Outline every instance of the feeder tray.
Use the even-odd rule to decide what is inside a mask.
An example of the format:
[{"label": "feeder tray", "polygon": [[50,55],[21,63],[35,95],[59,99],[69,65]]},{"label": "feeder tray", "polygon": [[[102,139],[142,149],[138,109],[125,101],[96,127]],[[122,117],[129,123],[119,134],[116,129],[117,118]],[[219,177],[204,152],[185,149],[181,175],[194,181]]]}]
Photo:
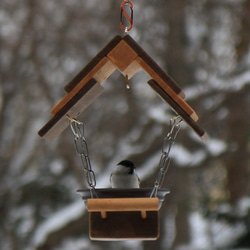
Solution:
[{"label": "feeder tray", "polygon": [[81,196],[87,206],[89,213],[89,235],[92,240],[114,240],[116,241],[129,239],[144,240],[156,240],[159,236],[159,210],[166,194],[171,192],[167,189],[161,189],[157,191],[158,197],[149,198],[153,189],[147,189],[142,188],[138,189],[95,189],[98,198],[91,198],[91,190],[79,190],[77,191]]}]

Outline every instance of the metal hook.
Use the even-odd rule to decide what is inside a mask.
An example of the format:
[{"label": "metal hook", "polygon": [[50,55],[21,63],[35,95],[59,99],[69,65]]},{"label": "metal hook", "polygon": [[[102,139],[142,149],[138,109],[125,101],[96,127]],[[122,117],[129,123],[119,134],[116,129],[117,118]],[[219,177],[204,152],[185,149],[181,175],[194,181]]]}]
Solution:
[{"label": "metal hook", "polygon": [[70,122],[74,122],[80,125],[81,124],[83,123],[78,120],[69,116],[67,113],[66,116],[70,121]]},{"label": "metal hook", "polygon": [[129,89],[130,89],[130,85],[128,77],[128,75],[126,75],[125,78],[126,84],[126,88]]},{"label": "metal hook", "polygon": [[[66,113],[66,117],[69,119],[70,123],[70,127],[76,139],[77,137],[77,139],[80,138],[80,132],[81,134],[80,127],[81,126],[83,126],[83,123],[76,119],[71,117],[67,114]],[[83,127],[82,129],[84,129]]]},{"label": "metal hook", "polygon": [[183,120],[180,116],[181,115],[176,115],[176,116],[171,119],[170,118],[170,123],[173,127],[178,126],[180,125]]},{"label": "metal hook", "polygon": [[175,140],[175,138],[180,129],[180,124],[181,124],[183,120],[180,116],[181,115],[178,115],[176,116],[171,119],[170,120],[170,130],[168,134],[167,133],[167,137],[169,140],[173,139],[171,140]]}]

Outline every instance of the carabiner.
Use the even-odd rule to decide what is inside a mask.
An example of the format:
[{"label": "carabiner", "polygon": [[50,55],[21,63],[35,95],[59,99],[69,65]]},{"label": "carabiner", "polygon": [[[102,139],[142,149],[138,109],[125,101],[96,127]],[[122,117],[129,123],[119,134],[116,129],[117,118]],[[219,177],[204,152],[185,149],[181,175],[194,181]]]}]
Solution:
[{"label": "carabiner", "polygon": [[[131,1],[125,0],[121,3],[120,9],[121,9],[120,21],[120,25],[121,29],[125,31],[125,32],[130,31],[133,27],[133,3]],[[129,7],[130,9],[130,15],[127,11],[125,8],[125,7]]]}]

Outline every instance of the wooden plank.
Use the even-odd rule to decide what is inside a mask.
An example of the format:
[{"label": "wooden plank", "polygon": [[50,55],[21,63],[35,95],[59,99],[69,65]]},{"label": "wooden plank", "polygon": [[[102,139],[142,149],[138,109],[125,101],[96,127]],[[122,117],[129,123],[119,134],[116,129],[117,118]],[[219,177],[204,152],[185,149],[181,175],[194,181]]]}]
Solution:
[{"label": "wooden plank", "polygon": [[95,100],[103,91],[103,87],[92,78],[87,84],[82,87],[69,102],[68,102],[42,127],[38,133],[39,135],[51,143],[55,139],[66,129],[69,124],[69,119],[65,116],[68,115],[73,118],[75,118]]},{"label": "wooden plank", "polygon": [[127,35],[123,38],[117,36],[101,51],[97,55],[83,70],[82,69],[65,88],[69,93],[50,111],[54,116],[39,132],[39,134],[46,139],[51,141],[57,137],[68,125],[68,121],[66,117],[64,117],[67,112],[70,116],[77,117],[103,90],[100,84],[96,84],[96,81],[100,83],[107,79],[117,68],[126,76],[130,79],[137,71],[141,68],[154,79],[149,81],[149,85],[179,114],[183,117],[183,118],[205,141],[206,135],[203,130],[200,129],[195,122],[199,119],[194,110],[183,100],[184,94],[181,89],[153,60],[130,36]]},{"label": "wooden plank", "polygon": [[74,87],[71,91],[52,108],[51,113],[54,115],[62,109],[70,100],[74,98],[74,97],[79,91],[81,89],[93,78],[95,79],[95,77],[98,79],[105,79],[115,71],[116,67],[110,61],[107,57],[105,57],[100,60],[98,64],[94,66],[85,77]]},{"label": "wooden plank", "polygon": [[137,60],[138,62],[145,71],[154,79],[156,83],[158,83],[164,92],[166,92],[175,102],[178,105],[195,121],[199,120],[198,119],[198,117],[194,110],[178,95],[174,92],[172,88],[157,74],[155,74],[155,72],[142,58],[138,57]]},{"label": "wooden plank", "polygon": [[[86,75],[108,54],[122,39],[122,37],[118,35],[119,36],[115,36],[99,53],[82,69],[64,88],[67,92],[70,92]],[[99,82],[101,81],[96,80]]]},{"label": "wooden plank", "polygon": [[96,72],[97,73],[93,75],[93,77],[97,82],[101,83],[105,81],[116,69],[116,68],[112,62],[110,61],[106,61],[108,62],[104,64],[102,68],[100,68],[100,70]]},{"label": "wooden plank", "polygon": [[135,59],[123,72],[121,72],[124,76],[128,76],[128,79],[131,79],[141,68],[141,67]]},{"label": "wooden plank", "polygon": [[131,63],[135,60],[138,55],[137,54],[127,43],[122,40],[107,54],[107,57],[116,65],[118,69],[122,72],[128,68]]},{"label": "wooden plank", "polygon": [[179,114],[194,131],[195,132],[200,136],[203,141],[207,141],[208,137],[204,130],[182,109],[181,106],[178,105],[161,87],[155,80],[152,79],[148,81],[148,84],[165,100],[174,110],[177,114]]},{"label": "wooden plank", "polygon": [[106,198],[98,199],[100,198],[96,199],[88,199],[88,211],[92,212],[105,211],[105,212],[110,211],[143,211],[141,210],[150,211],[157,211],[158,209],[159,203],[159,199],[157,198]]},{"label": "wooden plank", "polygon": [[[137,45],[135,41],[130,41],[130,45],[124,41],[119,42],[117,46],[113,48],[113,50],[109,52],[108,57],[119,69],[120,71],[124,71],[124,75],[129,75],[126,73],[126,69],[128,73],[131,69],[135,71],[135,74],[139,69],[139,65],[153,78],[159,83],[160,83],[162,88],[182,107],[193,120],[197,121],[198,117],[194,110],[178,95],[181,93],[180,89],[167,74],[162,72],[159,68],[157,64],[153,62],[153,60]],[[166,83],[159,75],[162,75],[164,79],[169,81],[171,84]],[[136,50],[142,55],[138,57],[138,55],[134,49],[138,49]],[[179,91],[178,94],[177,95],[173,88]],[[147,61],[147,62],[143,59],[144,57]],[[156,72],[157,71],[160,73],[158,74]],[[133,47],[132,49],[131,44]],[[130,36],[125,36],[128,37]],[[136,64],[135,62],[136,59]]]},{"label": "wooden plank", "polygon": [[159,211],[151,211],[147,212],[147,216],[144,220],[141,216],[141,212],[137,211],[132,212],[107,212],[107,218],[103,219],[100,212],[90,212],[89,217],[89,235],[92,240],[112,240],[116,241],[133,239],[140,240],[155,240],[159,237],[160,231],[159,215]]},{"label": "wooden plank", "polygon": [[127,35],[123,37],[123,41],[125,41],[138,55],[138,56],[142,58],[145,63],[149,65],[151,69],[155,72],[155,74],[159,75],[159,77],[163,79],[163,81],[167,83],[172,89],[176,94],[183,98],[185,98],[185,94],[184,93],[177,83],[155,62],[145,51],[145,50],[140,47],[136,41],[132,39],[129,35]]}]

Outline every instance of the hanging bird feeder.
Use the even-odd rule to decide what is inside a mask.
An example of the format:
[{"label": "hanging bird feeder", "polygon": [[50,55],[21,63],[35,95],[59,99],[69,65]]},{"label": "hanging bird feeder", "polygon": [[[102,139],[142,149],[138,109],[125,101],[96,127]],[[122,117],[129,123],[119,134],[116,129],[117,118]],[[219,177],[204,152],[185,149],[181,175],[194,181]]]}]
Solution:
[{"label": "hanging bird feeder", "polygon": [[[203,129],[197,124],[198,117],[194,110],[184,101],[185,96],[182,90],[170,76],[164,71],[157,64],[128,34],[123,37],[117,35],[65,86],[66,94],[64,98],[51,110],[52,118],[41,129],[38,133],[41,137],[50,142],[55,139],[70,125],[72,131],[74,136],[74,141],[77,153],[81,158],[85,172],[89,189],[77,191],[85,202],[89,212],[90,223],[89,227],[90,233],[90,238],[94,240],[121,240],[130,239],[153,240],[159,238],[159,212],[161,205],[169,191],[168,189],[162,189],[161,186],[169,164],[169,155],[171,147],[174,142],[182,121],[186,122],[203,141],[207,141],[207,136]],[[150,78],[147,82],[152,88],[175,112],[178,116],[170,120],[170,130],[164,140],[159,166],[159,174],[152,188],[120,189],[97,189],[95,174],[90,162],[87,144],[84,134],[84,130],[83,123],[76,119],[104,90],[101,84],[112,75],[115,70],[119,70],[124,76],[126,80],[126,85],[129,90],[129,80],[137,73],[140,68],[147,73]],[[126,32],[132,28],[133,24],[133,4],[129,1],[123,1],[121,8],[121,28]]]},{"label": "hanging bird feeder", "polygon": [[173,142],[179,130],[181,120],[186,122],[203,141],[207,141],[207,136],[203,129],[197,124],[198,117],[194,110],[184,100],[185,95],[181,89],[169,75],[160,68],[157,64],[128,34],[123,37],[116,36],[65,86],[65,90],[69,93],[51,110],[53,116],[44,126],[39,132],[39,135],[50,142],[55,139],[70,125],[74,135],[77,152],[81,157],[87,174],[88,190],[79,190],[78,192],[86,202],[90,216],[90,238],[96,240],[113,240],[136,239],[150,240],[159,238],[159,211],[161,204],[169,190],[165,189],[160,189],[160,184],[164,176],[164,172],[168,166],[169,154],[170,149],[163,152],[160,162],[160,169],[159,176],[155,183],[153,189],[128,189],[124,190],[116,189],[95,189],[96,184],[94,172],[90,164],[87,149],[87,144],[83,132],[83,124],[76,119],[80,113],[84,111],[100,94],[103,90],[101,84],[117,69],[125,76],[126,82],[134,76],[140,68],[144,70],[151,78],[148,83],[156,93],[160,95],[164,101],[168,103],[178,116],[178,119],[173,119],[171,128],[165,141]]},{"label": "hanging bird feeder", "polygon": [[165,195],[169,193],[169,190],[165,189],[159,189],[157,197],[150,197],[152,189],[139,188],[139,189],[95,189],[98,198],[91,198],[91,192],[88,190],[78,190],[78,192],[86,203],[89,213],[89,219],[90,223],[89,228],[89,235],[92,240],[124,240],[129,239],[152,240],[159,238],[159,210],[164,200]]}]

